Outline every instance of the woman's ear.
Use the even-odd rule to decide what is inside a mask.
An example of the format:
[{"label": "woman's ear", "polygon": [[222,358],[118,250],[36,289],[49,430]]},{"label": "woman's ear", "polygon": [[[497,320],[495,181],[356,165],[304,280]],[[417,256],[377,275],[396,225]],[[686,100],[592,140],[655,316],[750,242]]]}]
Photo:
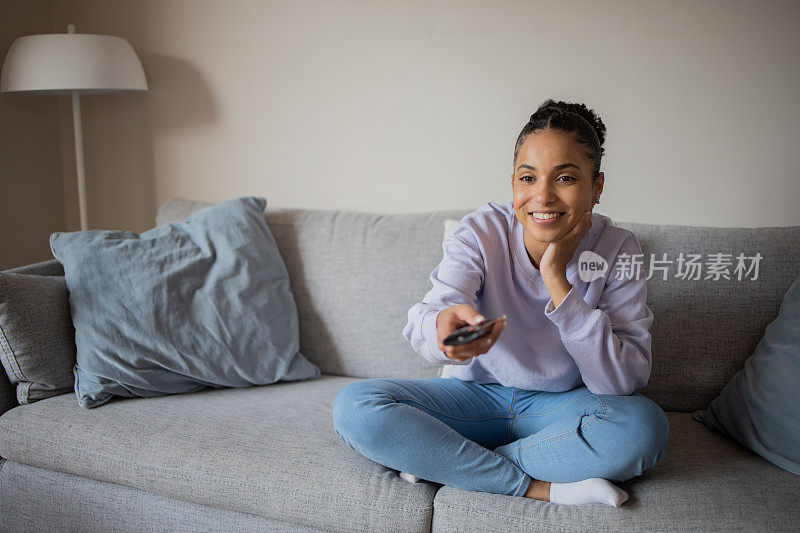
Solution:
[{"label": "woman's ear", "polygon": [[596,204],[595,200],[599,199],[600,195],[602,194],[604,182],[604,172],[599,172],[598,176],[594,182],[594,187],[593,194],[592,209]]}]

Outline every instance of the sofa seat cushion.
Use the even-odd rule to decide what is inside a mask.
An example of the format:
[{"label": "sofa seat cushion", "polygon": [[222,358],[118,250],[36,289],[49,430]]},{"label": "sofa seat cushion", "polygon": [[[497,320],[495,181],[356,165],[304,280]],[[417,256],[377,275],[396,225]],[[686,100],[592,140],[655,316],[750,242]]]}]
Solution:
[{"label": "sofa seat cushion", "polygon": [[641,476],[616,484],[629,493],[630,499],[617,509],[601,505],[570,506],[484,493],[476,493],[445,486],[436,493],[432,531],[564,531],[794,531],[800,521],[800,477],[779,468],[758,455],[713,431],[691,418],[691,413],[668,411],[669,439],[667,451],[660,462]]},{"label": "sofa seat cushion", "polygon": [[70,393],[13,408],[0,417],[0,454],[11,461],[140,489],[177,499],[323,529],[347,531],[361,530],[366,523],[378,530],[429,531],[437,485],[429,483],[409,484],[398,477],[397,472],[367,459],[342,443],[332,426],[332,401],[339,389],[356,379],[324,375],[315,380],[230,389],[220,389],[150,398],[121,399],[91,410],[81,408]]}]

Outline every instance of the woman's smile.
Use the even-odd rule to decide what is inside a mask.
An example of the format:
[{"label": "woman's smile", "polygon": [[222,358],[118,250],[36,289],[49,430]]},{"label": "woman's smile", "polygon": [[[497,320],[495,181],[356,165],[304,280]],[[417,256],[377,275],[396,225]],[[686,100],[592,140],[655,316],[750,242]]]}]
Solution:
[{"label": "woman's smile", "polygon": [[565,212],[533,212],[528,214],[538,226],[546,226],[553,225],[563,220]]}]

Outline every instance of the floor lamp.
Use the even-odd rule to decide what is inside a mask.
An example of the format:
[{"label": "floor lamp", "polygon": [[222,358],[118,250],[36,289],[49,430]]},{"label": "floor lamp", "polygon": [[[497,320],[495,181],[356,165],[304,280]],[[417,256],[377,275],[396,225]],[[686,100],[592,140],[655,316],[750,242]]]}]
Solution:
[{"label": "floor lamp", "polygon": [[81,230],[88,230],[80,94],[98,94],[131,91],[147,91],[148,87],[143,68],[131,45],[125,39],[116,36],[75,33],[75,25],[68,25],[68,34],[44,34],[19,37],[12,44],[6,56],[0,76],[0,93],[35,94],[51,95],[71,94],[72,104]]}]

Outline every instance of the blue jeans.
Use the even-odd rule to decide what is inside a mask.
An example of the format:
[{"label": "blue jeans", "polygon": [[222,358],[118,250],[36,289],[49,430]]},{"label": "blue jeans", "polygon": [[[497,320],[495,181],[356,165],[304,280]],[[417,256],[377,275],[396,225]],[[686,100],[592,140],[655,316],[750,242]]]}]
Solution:
[{"label": "blue jeans", "polygon": [[532,479],[553,482],[572,482],[596,477],[622,482],[638,475],[661,460],[667,446],[668,424],[666,415],[656,403],[638,393],[627,396],[593,394],[584,385],[565,392],[532,391],[495,384],[482,384],[450,378],[408,379],[375,379],[356,381],[345,386],[337,393],[332,406],[334,428],[341,439],[358,453],[389,468],[409,473],[422,479],[467,490],[518,496],[524,495]]}]

